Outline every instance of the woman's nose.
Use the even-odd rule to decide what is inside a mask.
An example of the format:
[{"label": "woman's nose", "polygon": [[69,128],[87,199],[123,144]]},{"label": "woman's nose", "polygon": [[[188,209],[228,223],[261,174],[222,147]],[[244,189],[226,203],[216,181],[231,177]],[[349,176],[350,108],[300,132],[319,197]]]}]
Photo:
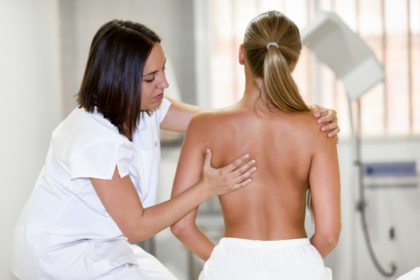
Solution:
[{"label": "woman's nose", "polygon": [[164,88],[168,88],[169,86],[169,84],[167,80],[166,75],[164,72],[162,76],[161,87]]}]

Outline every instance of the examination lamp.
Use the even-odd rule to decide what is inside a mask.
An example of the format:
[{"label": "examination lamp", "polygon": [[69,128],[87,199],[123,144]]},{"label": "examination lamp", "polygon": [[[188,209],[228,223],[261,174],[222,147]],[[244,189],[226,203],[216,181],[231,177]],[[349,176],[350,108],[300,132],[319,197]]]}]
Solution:
[{"label": "examination lamp", "polygon": [[357,99],[377,83],[384,80],[384,70],[373,52],[360,37],[349,28],[335,13],[325,12],[320,12],[315,17],[303,30],[301,35],[303,44],[314,52],[319,61],[323,62],[331,68],[335,74],[337,78],[341,80],[348,96],[352,100]]}]

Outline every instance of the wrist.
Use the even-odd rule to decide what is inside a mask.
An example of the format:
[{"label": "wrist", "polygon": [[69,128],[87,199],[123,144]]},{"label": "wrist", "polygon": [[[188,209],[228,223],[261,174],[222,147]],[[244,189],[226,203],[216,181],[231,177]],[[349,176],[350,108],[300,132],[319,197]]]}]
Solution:
[{"label": "wrist", "polygon": [[196,189],[198,193],[199,193],[197,197],[200,199],[200,203],[208,199],[214,195],[211,191],[209,187],[208,189],[207,183],[202,180],[200,180],[195,186]]}]

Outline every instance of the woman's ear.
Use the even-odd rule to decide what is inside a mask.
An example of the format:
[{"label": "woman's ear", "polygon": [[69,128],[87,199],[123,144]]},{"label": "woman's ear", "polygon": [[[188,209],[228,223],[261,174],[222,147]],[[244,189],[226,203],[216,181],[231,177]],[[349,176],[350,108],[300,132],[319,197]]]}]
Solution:
[{"label": "woman's ear", "polygon": [[245,61],[244,47],[242,43],[239,48],[239,64],[244,65]]}]

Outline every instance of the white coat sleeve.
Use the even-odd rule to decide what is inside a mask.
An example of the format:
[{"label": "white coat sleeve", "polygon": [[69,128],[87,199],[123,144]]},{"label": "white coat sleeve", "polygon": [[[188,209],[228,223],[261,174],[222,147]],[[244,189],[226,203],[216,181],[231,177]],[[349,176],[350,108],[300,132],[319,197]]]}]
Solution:
[{"label": "white coat sleeve", "polygon": [[71,157],[69,162],[70,166],[70,174],[72,179],[83,178],[112,179],[115,167],[118,167],[119,175],[122,177],[129,175],[130,167],[129,166],[134,154],[132,145],[129,144],[122,141],[102,140],[94,141],[79,151],[78,153]]},{"label": "white coat sleeve", "polygon": [[168,99],[164,98],[159,109],[157,113],[158,113],[159,122],[161,123],[165,117],[171,105],[171,103]]}]

